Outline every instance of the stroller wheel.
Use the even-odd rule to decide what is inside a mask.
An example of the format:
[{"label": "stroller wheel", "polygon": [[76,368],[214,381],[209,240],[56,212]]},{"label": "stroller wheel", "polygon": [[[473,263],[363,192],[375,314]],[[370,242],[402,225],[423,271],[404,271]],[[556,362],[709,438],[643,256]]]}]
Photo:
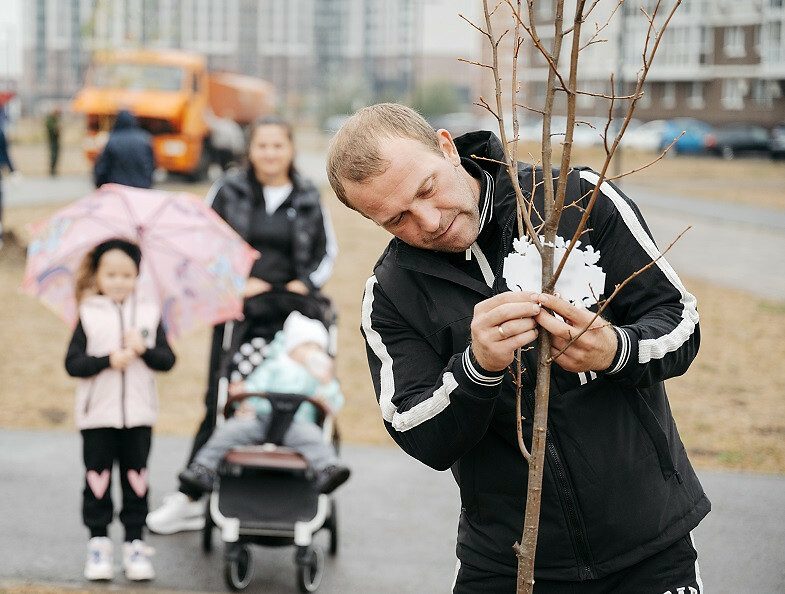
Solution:
[{"label": "stroller wheel", "polygon": [[203,552],[208,553],[212,551],[212,538],[214,525],[210,512],[210,501],[208,497],[205,513],[205,522],[202,534],[202,546]]},{"label": "stroller wheel", "polygon": [[297,566],[297,579],[299,591],[304,593],[315,592],[318,588],[322,578],[324,566],[324,554],[321,548],[317,546],[310,546],[299,550],[296,558]]},{"label": "stroller wheel", "polygon": [[224,575],[227,586],[234,591],[239,591],[245,589],[251,581],[253,574],[253,560],[249,545],[242,545],[232,544],[230,549],[227,551],[224,569]]},{"label": "stroller wheel", "polygon": [[325,527],[329,530],[330,534],[329,547],[328,551],[331,556],[337,554],[339,542],[337,520],[337,507],[334,499],[332,499],[330,503],[330,514],[325,523]]}]

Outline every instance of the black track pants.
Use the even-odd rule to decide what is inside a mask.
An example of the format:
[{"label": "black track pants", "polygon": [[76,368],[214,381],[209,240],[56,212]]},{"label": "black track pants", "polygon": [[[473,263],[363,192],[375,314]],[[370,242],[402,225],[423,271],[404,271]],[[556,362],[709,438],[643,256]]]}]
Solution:
[{"label": "black track pants", "polygon": [[83,498],[83,520],[93,536],[105,536],[113,517],[113,504],[111,498],[111,482],[114,463],[118,462],[122,492],[122,506],[119,518],[125,529],[125,541],[141,538],[148,510],[147,462],[151,443],[151,426],[120,429],[110,428],[82,429],[83,445],[83,457],[86,471]]},{"label": "black track pants", "polygon": [[[543,580],[536,580],[533,594],[703,594],[703,588],[697,561],[697,553],[692,543],[690,535],[686,535],[665,550],[635,565],[601,579],[578,582]],[[514,594],[516,590],[516,576],[493,574],[461,563],[457,572],[453,594]]]}]

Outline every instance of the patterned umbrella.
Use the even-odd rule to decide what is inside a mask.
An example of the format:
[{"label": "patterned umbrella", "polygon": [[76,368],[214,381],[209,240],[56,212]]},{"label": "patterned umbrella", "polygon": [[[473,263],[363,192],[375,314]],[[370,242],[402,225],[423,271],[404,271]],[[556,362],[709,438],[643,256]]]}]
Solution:
[{"label": "patterned umbrella", "polygon": [[106,184],[91,194],[65,207],[48,218],[33,225],[22,289],[40,300],[73,328],[77,324],[78,314],[74,291],[74,275],[84,254],[101,242],[117,236],[139,244],[143,254],[137,293],[139,297],[156,300],[161,306],[163,324],[169,336],[175,338],[201,325],[215,324],[240,317],[243,305],[242,292],[253,262],[259,255],[222,219],[195,195],[133,188],[117,184]]}]

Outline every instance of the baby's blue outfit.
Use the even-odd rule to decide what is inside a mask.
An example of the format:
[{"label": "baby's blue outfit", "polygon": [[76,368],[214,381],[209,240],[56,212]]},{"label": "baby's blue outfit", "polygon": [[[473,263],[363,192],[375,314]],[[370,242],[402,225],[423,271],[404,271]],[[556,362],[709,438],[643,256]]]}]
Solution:
[{"label": "baby's blue outfit", "polygon": [[[278,332],[270,345],[270,350],[266,359],[245,379],[246,392],[273,392],[299,394],[311,397],[321,396],[333,412],[337,412],[343,405],[344,399],[338,382],[334,379],[324,386],[302,365],[292,360],[283,349],[283,332]],[[317,412],[312,404],[305,402],[299,407],[292,421],[317,423]],[[266,398],[252,397],[245,400],[254,407],[258,415],[270,415],[272,408],[270,403]]]},{"label": "baby's blue outfit", "polygon": [[[333,412],[341,408],[345,401],[338,382],[334,379],[322,386],[318,381],[305,367],[291,359],[283,348],[283,333],[279,331],[270,345],[266,358],[245,380],[246,392],[274,392],[299,394],[311,397],[322,396]],[[215,471],[228,450],[237,446],[264,442],[268,431],[272,406],[268,400],[260,397],[251,397],[245,400],[253,406],[257,414],[256,418],[230,418],[222,425],[216,428],[209,440],[195,455],[193,461]],[[337,455],[332,445],[323,441],[322,430],[317,424],[317,411],[312,404],[305,402],[300,405],[289,428],[283,438],[282,445],[293,449],[303,456],[311,467],[317,471],[338,463]]]}]

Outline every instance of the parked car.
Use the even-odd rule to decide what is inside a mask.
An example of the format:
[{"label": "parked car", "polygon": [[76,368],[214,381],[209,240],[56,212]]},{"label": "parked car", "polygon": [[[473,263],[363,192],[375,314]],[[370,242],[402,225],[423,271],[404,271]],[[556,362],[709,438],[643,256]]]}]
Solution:
[{"label": "parked car", "polygon": [[675,140],[676,141],[668,154],[696,154],[705,151],[705,139],[707,135],[713,132],[713,128],[705,122],[692,118],[677,118],[670,120],[653,120],[639,125],[626,131],[620,143],[621,147],[643,151],[654,152],[661,152]]},{"label": "parked car", "polygon": [[770,154],[770,136],[766,129],[758,125],[746,124],[734,124],[720,129],[706,137],[706,150],[713,154],[720,155],[726,159],[732,159],[737,155],[742,153],[761,154]]},{"label": "parked car", "polygon": [[626,130],[620,141],[620,146],[624,149],[630,149],[651,152],[660,151],[663,144],[664,135],[666,126],[666,120],[653,120]]},{"label": "parked car", "polygon": [[769,143],[769,148],[772,158],[777,159],[785,159],[785,122],[780,122],[774,126],[771,132]]},{"label": "parked car", "polygon": [[676,142],[671,150],[678,154],[697,154],[705,151],[706,143],[706,137],[710,134],[714,132],[714,128],[706,122],[692,118],[678,118],[670,120],[666,120],[663,133],[662,143],[659,150],[663,150],[676,138]]}]

